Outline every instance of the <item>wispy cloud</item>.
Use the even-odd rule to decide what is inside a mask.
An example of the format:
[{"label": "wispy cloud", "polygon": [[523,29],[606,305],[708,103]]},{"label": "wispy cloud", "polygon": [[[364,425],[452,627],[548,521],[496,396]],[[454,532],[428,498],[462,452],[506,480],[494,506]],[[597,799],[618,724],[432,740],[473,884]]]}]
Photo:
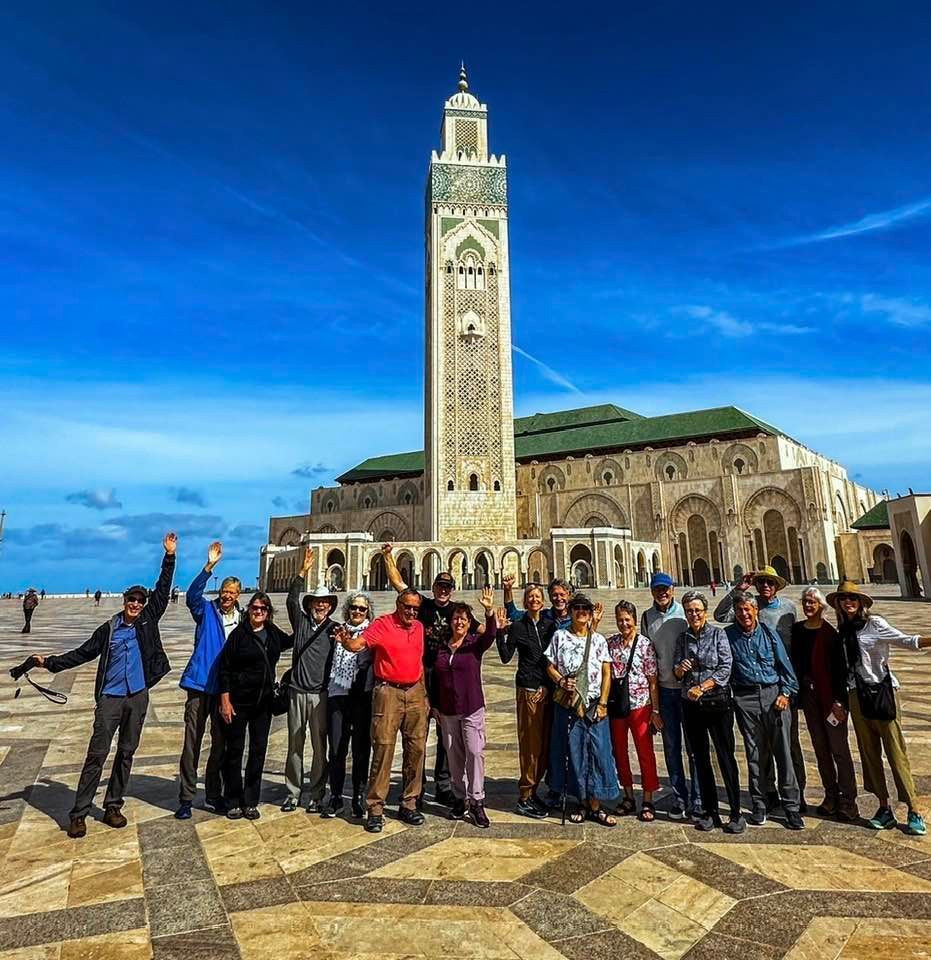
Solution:
[{"label": "wispy cloud", "polygon": [[193,505],[203,508],[207,508],[207,503],[205,495],[199,491],[194,489],[182,486],[183,487],[172,488],[171,491],[173,498],[177,503]]},{"label": "wispy cloud", "polygon": [[775,247],[786,247],[799,246],[889,229],[914,219],[931,215],[931,197],[916,202],[887,210],[867,215],[855,221],[831,227],[809,234],[798,236],[776,244]]},{"label": "wispy cloud", "polygon": [[305,463],[292,470],[292,475],[304,478],[317,478],[332,472],[331,468],[320,462],[313,464]]},{"label": "wispy cloud", "polygon": [[114,488],[105,489],[83,490],[66,495],[65,500],[70,503],[80,505],[90,509],[100,510],[117,509],[122,508],[122,503],[117,499]]},{"label": "wispy cloud", "polygon": [[272,498],[271,504],[279,509],[284,509],[287,507],[288,503],[287,499],[284,497],[279,495]]},{"label": "wispy cloud", "polygon": [[904,298],[890,297],[873,294],[867,294],[862,296],[860,303],[861,308],[864,313],[880,314],[892,323],[905,327],[918,327],[931,324],[931,306]]},{"label": "wispy cloud", "polygon": [[574,393],[581,394],[582,392],[578,387],[558,372],[540,360],[518,346],[512,343],[512,350],[519,355],[536,365],[541,371],[543,376],[549,381]]},{"label": "wispy cloud", "polygon": [[724,336],[732,338],[743,338],[760,332],[775,333],[786,335],[799,335],[813,332],[813,328],[791,323],[780,323],[769,321],[748,321],[736,317],[728,311],[716,309],[706,305],[690,305],[677,309],[692,319],[701,321]]}]

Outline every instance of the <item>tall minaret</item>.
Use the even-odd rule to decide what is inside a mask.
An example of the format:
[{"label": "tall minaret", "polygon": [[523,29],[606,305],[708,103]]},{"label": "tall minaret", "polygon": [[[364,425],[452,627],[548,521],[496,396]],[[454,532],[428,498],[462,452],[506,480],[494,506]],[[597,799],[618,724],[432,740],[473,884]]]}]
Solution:
[{"label": "tall minaret", "polygon": [[427,535],[433,541],[498,543],[516,539],[516,501],[513,426],[506,158],[488,154],[487,109],[470,91],[464,64],[460,71],[458,91],[445,102],[440,153],[433,150],[426,192],[426,245],[425,480]]}]

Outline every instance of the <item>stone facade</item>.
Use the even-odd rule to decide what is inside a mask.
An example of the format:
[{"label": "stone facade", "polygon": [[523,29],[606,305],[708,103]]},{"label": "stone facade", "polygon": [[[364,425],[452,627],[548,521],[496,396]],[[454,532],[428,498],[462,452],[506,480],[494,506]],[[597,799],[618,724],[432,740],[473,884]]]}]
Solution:
[{"label": "stone facade", "polygon": [[347,587],[382,588],[386,582],[379,546],[391,540],[407,582],[428,588],[437,571],[448,568],[465,585],[497,584],[506,572],[525,580],[546,580],[557,575],[602,588],[643,585],[655,569],[669,570],[682,585],[738,579],[743,572],[769,563],[793,582],[834,581],[843,569],[865,575],[875,533],[862,534],[850,525],[877,503],[878,494],[850,480],[844,468],[742,411],[730,408],[648,419],[611,405],[513,420],[506,158],[488,153],[487,107],[470,94],[463,70],[458,92],[445,102],[440,150],[432,153],[426,191],[425,451],[370,460],[341,476],[339,486],[313,490],[308,516],[272,518],[260,568],[260,583],[280,590],[297,569],[301,540],[315,543],[319,561],[309,580]]}]

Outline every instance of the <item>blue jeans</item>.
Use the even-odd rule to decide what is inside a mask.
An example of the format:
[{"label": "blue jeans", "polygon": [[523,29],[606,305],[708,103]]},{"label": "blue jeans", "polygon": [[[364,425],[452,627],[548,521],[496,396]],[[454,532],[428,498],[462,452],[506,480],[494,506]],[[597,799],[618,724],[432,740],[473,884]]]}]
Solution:
[{"label": "blue jeans", "polygon": [[[670,783],[680,804],[688,810],[701,810],[702,806],[693,753],[683,729],[682,720],[682,696],[680,690],[660,687],[660,712],[663,722],[662,737],[665,762]],[[688,758],[690,786],[686,781],[682,758],[683,739]]]}]

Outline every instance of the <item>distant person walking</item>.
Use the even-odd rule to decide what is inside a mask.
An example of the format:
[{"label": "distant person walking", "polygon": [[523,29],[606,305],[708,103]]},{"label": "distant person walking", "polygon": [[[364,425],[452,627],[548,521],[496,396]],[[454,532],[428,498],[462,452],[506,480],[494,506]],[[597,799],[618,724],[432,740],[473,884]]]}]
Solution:
[{"label": "distant person walking", "polygon": [[70,815],[69,837],[80,838],[86,835],[86,822],[115,733],[119,729],[117,751],[104,801],[105,811],[103,822],[110,827],[123,828],[128,823],[121,810],[149,701],[148,690],[169,672],[170,665],[161,642],[159,622],[167,607],[176,560],[177,536],[170,531],[163,539],[164,554],[159,577],[151,596],[143,585],[130,586],[123,594],[123,610],[97,628],[89,639],[76,649],[64,654],[36,657],[38,664],[53,673],[76,667],[99,657],[95,683],[96,706],[93,731]]},{"label": "distant person walking", "polygon": [[24,625],[21,631],[22,635],[31,633],[31,623],[35,610],[39,603],[39,596],[34,588],[29,588],[26,593],[23,599],[23,603]]},{"label": "distant person walking", "polygon": [[101,589],[97,589],[94,594],[95,607],[99,607],[102,595]]}]

